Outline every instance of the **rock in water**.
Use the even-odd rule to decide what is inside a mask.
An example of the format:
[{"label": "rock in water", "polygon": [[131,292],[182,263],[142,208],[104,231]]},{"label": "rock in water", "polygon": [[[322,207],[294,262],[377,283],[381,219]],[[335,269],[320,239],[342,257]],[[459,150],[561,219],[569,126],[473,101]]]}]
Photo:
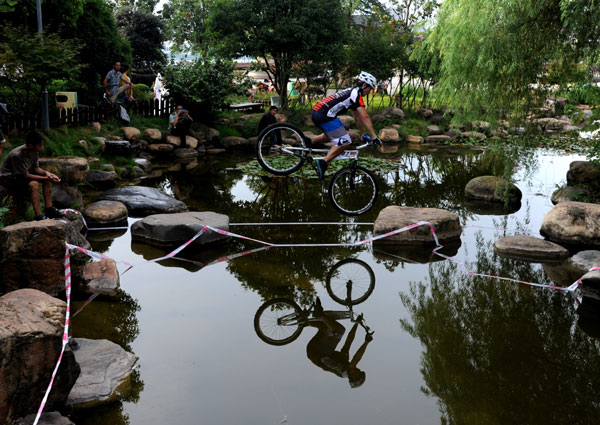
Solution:
[{"label": "rock in water", "polygon": [[[132,239],[150,244],[150,245],[170,247],[169,246],[179,245],[188,241],[206,225],[223,230],[228,230],[229,222],[228,216],[212,212],[190,212],[188,213],[151,215],[133,224],[131,228]],[[196,245],[208,243],[228,238],[228,237],[210,230],[208,230],[195,241]]]},{"label": "rock in water", "polygon": [[[4,424],[35,411],[42,400],[62,348],[62,336],[65,317],[66,303],[34,289],[20,289],[0,297],[0,423]],[[79,374],[80,370],[71,350],[67,347],[51,391],[46,408],[50,409],[54,406],[63,404]]]},{"label": "rock in water", "polygon": [[154,188],[139,186],[127,186],[106,191],[99,196],[98,200],[109,200],[122,202],[128,208],[129,215],[138,216],[146,216],[151,214],[168,213],[174,213],[186,211],[187,207],[183,202],[179,201],[159,190]]},{"label": "rock in water", "polygon": [[74,356],[81,368],[81,372],[67,399],[66,404],[78,407],[90,407],[100,404],[117,400],[128,391],[127,385],[132,371],[137,362],[138,357],[126,351],[118,345],[107,340],[94,340],[82,338],[75,338]]}]

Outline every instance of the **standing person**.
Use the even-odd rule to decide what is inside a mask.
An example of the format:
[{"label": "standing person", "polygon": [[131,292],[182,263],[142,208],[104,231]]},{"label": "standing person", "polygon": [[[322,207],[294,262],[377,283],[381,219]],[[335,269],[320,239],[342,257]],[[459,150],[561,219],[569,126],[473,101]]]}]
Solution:
[{"label": "standing person", "polygon": [[[277,123],[276,115],[278,112],[278,106],[271,106],[268,112],[264,114],[259,123],[258,128],[258,132],[259,136],[264,129],[270,125]],[[271,147],[273,148],[282,146],[281,132],[279,130],[271,132],[270,133]]]},{"label": "standing person", "polygon": [[[121,66],[120,61],[115,61],[113,65],[113,69],[108,72],[103,82],[105,92],[109,99],[111,103],[115,103],[119,95],[124,92],[132,86],[129,82],[123,80],[123,76],[120,70]],[[125,81],[125,84],[121,86],[121,81]]]},{"label": "standing person", "polygon": [[370,133],[374,142],[380,143],[366,109],[362,95],[367,95],[378,86],[376,80],[371,74],[364,71],[359,74],[357,85],[338,92],[319,101],[312,109],[312,119],[315,125],[323,130],[323,134],[312,139],[312,143],[321,144],[331,141],[334,145],[324,159],[316,160],[316,166],[321,180],[323,179],[329,162],[342,153],[351,143],[351,139],[341,121],[336,117],[350,109],[361,133],[365,133],[366,129]]},{"label": "standing person", "polygon": [[193,120],[189,114],[187,110],[184,109],[182,105],[178,105],[175,111],[170,115],[169,120],[169,133],[175,136],[179,136],[181,141],[181,147],[184,148],[187,146],[186,141],[186,136],[188,133],[191,123]]},{"label": "standing person", "polygon": [[125,101],[129,101],[131,102],[137,100],[133,96],[133,91],[134,85],[131,81],[129,76],[130,68],[128,64],[122,64],[121,69],[122,77],[120,83],[120,87],[128,84],[131,86],[119,95],[119,100]]},{"label": "standing person", "polygon": [[[0,183],[10,191],[13,195],[23,199],[29,196],[35,213],[35,220],[41,220],[49,218],[62,218],[66,216],[52,206],[52,184],[60,182],[60,178],[54,174],[39,168],[39,158],[38,153],[43,150],[44,139],[38,131],[29,131],[25,137],[25,144],[12,150],[5,159],[0,169]],[[40,185],[43,189],[45,209],[45,215],[41,210]]]}]

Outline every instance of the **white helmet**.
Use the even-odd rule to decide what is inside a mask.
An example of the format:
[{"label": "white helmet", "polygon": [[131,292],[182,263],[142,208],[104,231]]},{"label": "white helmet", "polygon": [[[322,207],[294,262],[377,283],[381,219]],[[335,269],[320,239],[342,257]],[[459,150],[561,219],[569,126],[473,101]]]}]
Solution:
[{"label": "white helmet", "polygon": [[372,74],[362,71],[361,72],[358,77],[358,80],[365,83],[374,89],[377,87],[377,82],[375,78]]}]

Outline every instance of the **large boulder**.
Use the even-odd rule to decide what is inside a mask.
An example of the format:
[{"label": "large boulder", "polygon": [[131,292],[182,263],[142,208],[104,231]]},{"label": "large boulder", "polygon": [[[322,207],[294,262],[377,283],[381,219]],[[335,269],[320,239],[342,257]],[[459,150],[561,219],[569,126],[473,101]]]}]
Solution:
[{"label": "large boulder", "polygon": [[149,128],[144,131],[144,138],[149,141],[147,142],[154,143],[158,143],[162,140],[163,136],[161,130]]},{"label": "large boulder", "polygon": [[100,190],[107,190],[115,187],[119,178],[118,174],[114,171],[92,170],[86,175],[86,181],[89,185],[95,189]]},{"label": "large boulder", "polygon": [[126,221],[128,217],[127,207],[121,202],[118,201],[102,200],[88,204],[83,212],[83,214],[87,222],[90,227],[116,227],[120,225],[126,225]]},{"label": "large boulder", "polygon": [[[223,230],[228,230],[229,226],[229,217],[225,215],[207,211],[205,212],[194,212],[174,214],[158,214],[149,216],[133,224],[131,228],[132,239],[135,241],[145,242],[151,245],[166,247],[180,245],[188,241],[206,225]],[[228,237],[210,230],[208,230],[195,241],[196,246],[225,239]]]},{"label": "large boulder", "polygon": [[569,186],[588,185],[595,189],[600,189],[600,165],[587,161],[572,161],[567,174],[567,185]]},{"label": "large boulder", "polygon": [[[4,424],[35,411],[44,395],[62,347],[62,339],[66,307],[65,302],[33,289],[20,289],[0,297],[0,423]],[[46,408],[50,409],[64,403],[79,374],[79,367],[69,347],[67,347],[47,402]]]},{"label": "large boulder", "polygon": [[[399,206],[388,206],[380,212],[374,224],[374,236],[385,234],[420,221],[426,221],[432,224],[439,240],[443,244],[448,241],[454,241],[460,238],[462,231],[459,218],[456,214],[442,209],[430,208],[418,208]],[[430,226],[422,225],[406,231],[378,240],[377,243],[387,243],[392,244],[396,243],[413,244],[430,244],[435,242]]]},{"label": "large boulder", "polygon": [[402,109],[395,107],[391,106],[386,108],[382,111],[382,115],[384,115],[384,117],[389,118],[404,119],[404,113]]},{"label": "large boulder", "polygon": [[116,262],[112,259],[101,259],[100,261],[88,263],[83,269],[82,277],[82,281],[85,291],[89,293],[96,293],[106,295],[115,295],[120,287],[120,282],[119,273],[116,266]]},{"label": "large boulder", "polygon": [[384,128],[379,131],[378,137],[382,140],[381,141],[388,143],[397,143],[400,141],[400,137],[398,131],[394,128]]},{"label": "large boulder", "polygon": [[406,136],[406,141],[409,143],[423,143],[424,141],[423,137],[419,136],[409,135]]},{"label": "large boulder", "polygon": [[431,118],[433,115],[433,111],[429,109],[419,109],[417,112],[422,118],[427,119]]},{"label": "large boulder", "polygon": [[531,236],[519,235],[502,238],[494,242],[494,251],[502,256],[532,262],[560,262],[569,256],[569,251],[561,246],[552,242]]},{"label": "large boulder", "polygon": [[544,216],[541,227],[540,232],[543,236],[553,241],[561,244],[591,246],[600,246],[600,205],[578,202],[562,202],[557,205]]},{"label": "large boulder", "polygon": [[483,141],[486,140],[487,136],[483,133],[474,131],[466,131],[461,134],[461,138],[471,139],[479,141]]},{"label": "large boulder", "polygon": [[[188,148],[192,148],[195,149],[198,147],[199,143],[198,139],[192,136],[188,135],[186,135],[186,144]],[[166,140],[167,143],[172,145],[178,148],[181,144],[181,139],[179,136],[167,135]]]},{"label": "large boulder", "polygon": [[579,201],[591,197],[591,193],[588,189],[578,187],[570,186],[565,186],[555,190],[551,196],[551,202],[555,205],[561,202],[572,201]]},{"label": "large boulder", "polygon": [[220,142],[221,146],[226,149],[250,149],[254,148],[254,144],[248,140],[244,138],[235,136],[228,136],[221,139]]},{"label": "large boulder", "polygon": [[508,204],[519,203],[523,195],[517,186],[499,177],[493,176],[480,176],[470,180],[465,187],[465,197],[469,199],[488,202],[503,203],[508,199]]},{"label": "large boulder", "polygon": [[595,300],[600,300],[600,270],[595,270],[587,273],[581,277],[581,285],[579,289],[581,290],[581,294],[585,297],[591,298]]},{"label": "large boulder", "polygon": [[126,139],[130,141],[136,141],[140,138],[141,134],[140,130],[134,127],[122,127],[121,130],[125,136]]},{"label": "large boulder", "polygon": [[157,144],[152,144],[147,146],[146,151],[148,152],[159,155],[170,154],[174,149],[174,145],[170,143],[161,143]]},{"label": "large boulder", "polygon": [[187,207],[183,202],[179,201],[159,190],[154,188],[139,186],[128,186],[109,190],[102,193],[97,200],[109,200],[122,202],[128,209],[129,215],[138,216],[146,216],[151,214],[164,213],[174,213],[186,211]]},{"label": "large boulder", "polygon": [[3,255],[0,259],[0,293],[26,287],[38,289],[52,295],[56,295],[65,288],[64,265],[66,236],[63,223],[53,220],[42,220],[44,221],[24,222],[6,227],[0,231],[0,251]]},{"label": "large boulder", "polygon": [[426,127],[426,131],[428,135],[440,135],[443,133],[438,125],[430,125]]},{"label": "large boulder", "polygon": [[337,117],[339,118],[342,123],[345,129],[348,130],[353,126],[355,122],[354,118],[348,115],[341,115]]},{"label": "large boulder", "polygon": [[106,340],[96,340],[81,338],[75,338],[73,351],[76,360],[81,368],[81,372],[66,401],[66,405],[78,408],[92,407],[117,400],[126,395],[131,374],[137,362],[138,357],[128,352],[113,342]]},{"label": "large boulder", "polygon": [[82,183],[85,179],[86,175],[89,171],[89,167],[87,159],[79,157],[58,157],[56,158],[40,158],[40,167],[45,170],[53,173],[59,176],[64,184],[73,184]]},{"label": "large boulder", "polygon": [[594,250],[585,250],[579,252],[573,256],[568,260],[568,266],[577,271],[580,276],[588,272],[592,268],[596,267],[600,267],[600,251]]},{"label": "large boulder", "polygon": [[83,199],[81,191],[77,187],[69,186],[61,184],[57,184],[52,186],[52,195],[53,205],[59,208],[72,208],[79,209],[83,204]]}]

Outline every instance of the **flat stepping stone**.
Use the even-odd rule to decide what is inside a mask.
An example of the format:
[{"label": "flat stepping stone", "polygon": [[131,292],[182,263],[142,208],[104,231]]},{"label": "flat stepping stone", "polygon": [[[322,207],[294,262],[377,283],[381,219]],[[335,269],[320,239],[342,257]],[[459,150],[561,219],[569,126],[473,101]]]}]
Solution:
[{"label": "flat stepping stone", "polygon": [[587,297],[596,300],[600,300],[600,271],[592,271],[587,273],[581,277],[581,284],[579,288],[583,297]]},{"label": "flat stepping stone", "polygon": [[160,142],[161,141],[163,136],[161,130],[149,128],[145,130],[143,134],[146,139],[152,143]]},{"label": "flat stepping stone", "polygon": [[429,143],[433,143],[450,141],[453,139],[449,136],[440,134],[441,135],[430,135],[426,137],[425,142]]},{"label": "flat stepping stone", "polygon": [[205,151],[207,155],[215,155],[219,154],[227,152],[226,151],[226,149],[218,148],[209,148]]},{"label": "flat stepping stone", "polygon": [[90,227],[117,227],[117,225],[125,224],[128,217],[127,207],[121,201],[100,200],[87,205],[83,213],[84,217]]},{"label": "flat stepping stone", "polygon": [[502,238],[494,242],[493,248],[496,253],[502,256],[510,258],[533,262],[559,262],[565,259],[569,256],[568,250],[558,244],[535,237],[531,236],[518,235]]},{"label": "flat stepping stone", "polygon": [[191,148],[177,148],[179,149],[175,149],[174,153],[177,158],[194,158],[198,156],[198,152],[195,149]]},{"label": "flat stepping stone", "polygon": [[105,145],[105,154],[118,156],[119,155],[129,157],[133,156],[135,150],[135,146],[130,144],[128,140],[108,140]]},{"label": "flat stepping stone", "polygon": [[130,141],[136,141],[140,138],[141,134],[140,130],[135,127],[122,127],[121,130],[125,136],[125,138],[129,140]]},{"label": "flat stepping stone", "polygon": [[585,246],[600,246],[600,205],[578,202],[562,202],[557,205],[544,216],[540,230],[540,234],[552,241],[562,244]]},{"label": "flat stepping stone", "polygon": [[83,269],[82,280],[86,288],[86,292],[91,293],[95,293],[112,296],[115,296],[120,286],[120,280],[115,261],[112,259],[103,259],[99,261],[86,264]]},{"label": "flat stepping stone", "polygon": [[66,405],[78,407],[90,407],[120,399],[126,394],[130,376],[139,357],[126,351],[118,345],[108,340],[96,340],[81,338],[73,338],[76,344],[72,348],[75,358],[81,369],[81,372],[66,401]]},{"label": "flat stepping stone", "polygon": [[[158,214],[149,216],[133,224],[131,228],[132,240],[150,244],[155,246],[166,247],[180,245],[188,241],[206,225],[223,230],[229,230],[229,217],[225,215],[207,211],[208,212],[193,212],[173,214]],[[200,245],[225,239],[228,237],[207,229],[207,231],[194,242],[194,245]]]},{"label": "flat stepping stone", "polygon": [[484,134],[480,132],[474,131],[466,131],[468,132],[463,132],[461,135],[462,138],[478,140],[478,141],[482,141],[486,140],[487,136]]},{"label": "flat stepping stone", "polygon": [[585,250],[579,252],[572,257],[568,261],[568,265],[579,272],[581,276],[582,275],[586,274],[591,268],[596,267],[600,267],[600,251],[594,250]]},{"label": "flat stepping stone", "polygon": [[[375,236],[387,233],[412,224],[419,221],[429,221],[434,227],[439,240],[443,244],[448,241],[454,241],[460,238],[462,230],[458,216],[452,212],[441,209],[431,208],[418,208],[399,206],[388,206],[380,212],[374,224],[374,230],[373,232]],[[424,225],[382,239],[377,241],[379,243],[388,243],[431,244],[435,242],[434,238],[429,226]]]},{"label": "flat stepping stone", "polygon": [[409,135],[406,136],[406,141],[409,143],[423,143],[424,141],[423,137],[419,136]]},{"label": "flat stepping stone", "polygon": [[499,203],[505,203],[506,197],[508,197],[509,204],[520,202],[522,194],[518,187],[511,183],[499,177],[493,176],[480,176],[470,180],[465,187],[465,197],[472,200]]},{"label": "flat stepping stone", "polygon": [[398,131],[394,128],[384,128],[379,131],[378,137],[379,137],[381,141],[389,143],[397,143],[400,141],[400,137]]},{"label": "flat stepping stone", "polygon": [[99,200],[106,200],[119,201],[126,205],[129,215],[138,216],[146,216],[151,214],[168,213],[174,213],[186,211],[187,207],[183,202],[179,201],[172,197],[157,189],[143,186],[128,186],[109,190],[103,193],[99,196]]},{"label": "flat stepping stone", "polygon": [[254,148],[255,144],[248,140],[244,138],[235,136],[227,136],[220,140],[221,146],[226,149],[230,149],[243,148],[243,149],[250,148]]}]

